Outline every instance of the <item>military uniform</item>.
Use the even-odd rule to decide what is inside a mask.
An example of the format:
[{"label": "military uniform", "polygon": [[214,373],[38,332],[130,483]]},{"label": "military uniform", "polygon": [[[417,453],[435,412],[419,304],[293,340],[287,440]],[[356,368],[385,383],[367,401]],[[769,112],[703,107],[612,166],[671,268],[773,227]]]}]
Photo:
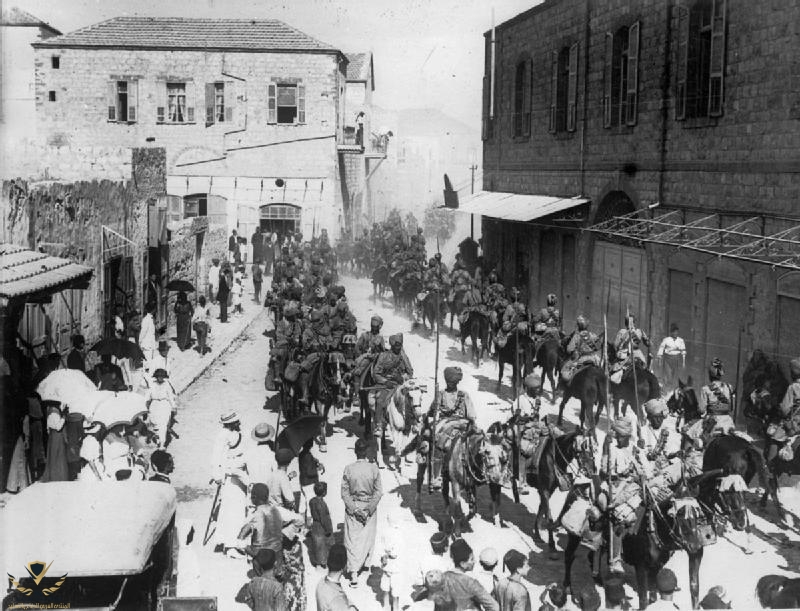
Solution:
[{"label": "military uniform", "polygon": [[732,402],[732,387],[727,383],[720,380],[714,380],[701,388],[699,399],[699,409],[701,414],[707,417],[713,417],[716,421],[713,431],[714,433],[727,434],[736,427],[731,416]]},{"label": "military uniform", "polygon": [[275,333],[275,341],[271,353],[271,368],[274,381],[282,379],[291,351],[300,346],[302,334],[302,326],[300,322],[294,319],[297,312],[296,306],[292,304],[285,309],[286,318],[281,319],[276,326]]},{"label": "military uniform", "polygon": [[472,278],[468,271],[459,264],[456,264],[451,275],[451,290],[447,300],[453,302],[462,298],[469,288],[472,282]]},{"label": "military uniform", "polygon": [[561,373],[563,380],[568,383],[574,376],[578,368],[585,365],[595,365],[599,366],[601,362],[601,343],[598,335],[586,329],[575,331],[570,339],[566,349],[569,359],[562,368]]},{"label": "military uniform", "polygon": [[330,349],[332,342],[330,327],[320,311],[316,310],[311,313],[308,324],[304,328],[301,342],[305,357],[301,364],[301,370],[300,383],[302,391],[301,402],[307,405],[311,403],[310,390],[310,373],[323,357]]},{"label": "military uniform", "polygon": [[488,310],[483,301],[483,297],[480,290],[476,287],[472,287],[465,292],[462,301],[463,309],[458,320],[461,324],[465,324],[469,318],[469,315],[473,310],[488,316]]},{"label": "military uniform", "polygon": [[[401,347],[399,354],[392,350],[381,352],[374,363],[372,374],[376,388],[370,390],[368,394],[368,404],[371,411],[375,416],[376,428],[379,434],[383,434],[384,426],[385,408],[392,393],[396,387],[404,382],[405,378],[413,377],[413,369],[407,356]],[[390,336],[390,346],[402,345],[402,334]]]}]

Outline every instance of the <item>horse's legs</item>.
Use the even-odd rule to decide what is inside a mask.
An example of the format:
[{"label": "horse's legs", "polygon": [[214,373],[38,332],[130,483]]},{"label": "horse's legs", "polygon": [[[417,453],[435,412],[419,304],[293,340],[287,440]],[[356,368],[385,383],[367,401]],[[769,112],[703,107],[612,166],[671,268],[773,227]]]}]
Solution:
[{"label": "horse's legs", "polygon": [[[569,386],[565,390],[560,403],[559,408],[557,423],[559,425],[561,425],[563,421],[563,413],[566,404],[571,397],[569,390]],[[583,416],[581,413],[581,425]]]},{"label": "horse's legs", "polygon": [[643,565],[637,564],[635,568],[637,587],[637,592],[639,600],[639,609],[645,609],[648,605],[648,593],[649,589],[648,584],[648,568]]},{"label": "horse's legs", "polygon": [[580,541],[579,537],[570,533],[567,535],[567,543],[564,552],[564,569],[565,569],[563,582],[563,586],[567,593],[571,595],[571,570]]},{"label": "horse's legs", "polygon": [[699,600],[699,571],[703,556],[704,549],[701,547],[695,554],[689,553],[689,562],[690,590],[693,608],[698,608]]},{"label": "horse's legs", "polygon": [[504,366],[505,364],[503,360],[502,356],[498,350],[498,388],[502,384],[502,380],[504,372]]},{"label": "horse's legs", "polygon": [[553,519],[550,504],[550,494],[548,491],[546,498],[545,506],[546,512],[546,517],[548,522],[547,526],[548,534],[548,545],[552,553],[556,551],[554,533],[556,526],[555,522]]},{"label": "horse's legs", "polygon": [[532,532],[532,539],[543,546],[544,542],[539,531],[542,515],[545,510],[545,504],[549,502],[549,495],[540,488],[538,489],[539,495],[539,505],[535,514]]},{"label": "horse's legs", "polygon": [[504,520],[500,514],[501,494],[501,488],[500,484],[493,483],[489,483],[489,488],[491,503],[491,514],[493,524],[496,517],[499,518],[499,523],[500,527],[505,527]]}]

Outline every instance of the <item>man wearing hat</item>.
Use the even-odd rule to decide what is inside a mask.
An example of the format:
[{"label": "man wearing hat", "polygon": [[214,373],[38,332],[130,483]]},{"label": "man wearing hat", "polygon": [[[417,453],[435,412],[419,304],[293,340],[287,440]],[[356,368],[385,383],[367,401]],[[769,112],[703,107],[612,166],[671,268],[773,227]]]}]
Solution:
[{"label": "man wearing hat", "polygon": [[380,473],[377,466],[367,461],[366,457],[368,445],[365,440],[358,438],[355,443],[356,461],[345,467],[342,478],[341,493],[345,508],[344,529],[344,542],[347,552],[347,568],[352,586],[358,586],[358,575],[365,571],[368,573],[370,560],[374,549],[377,530],[377,508],[383,493]]},{"label": "man wearing hat", "polygon": [[499,611],[500,607],[497,602],[487,590],[470,574],[474,566],[475,560],[472,548],[462,539],[457,539],[450,545],[450,554],[454,568],[445,572],[442,579],[441,591],[445,597],[450,599],[455,605],[455,609],[481,609],[485,611]]},{"label": "man wearing hat", "polygon": [[640,429],[639,447],[644,450],[648,463],[648,475],[655,473],[664,475],[668,486],[677,483],[681,476],[681,468],[680,459],[675,456],[681,449],[681,436],[674,428],[663,425],[669,412],[666,404],[661,398],[647,400],[643,407],[647,418],[647,424]]},{"label": "man wearing hat", "polygon": [[239,529],[245,520],[247,502],[246,491],[249,480],[246,470],[243,438],[240,430],[241,424],[236,411],[228,410],[219,418],[222,428],[215,440],[212,453],[212,468],[211,483],[219,486],[219,510],[217,516],[217,525],[214,538],[215,550],[219,549],[231,557],[241,557],[237,550]]},{"label": "man wearing hat", "polygon": [[380,353],[385,350],[385,341],[381,331],[383,320],[379,315],[372,315],[370,322],[370,330],[361,334],[356,343],[355,351],[357,355],[353,369],[354,405],[361,408],[361,423],[363,424],[364,411],[367,403],[366,393],[361,391],[365,375]]},{"label": "man wearing hat", "polygon": [[510,334],[517,332],[523,335],[529,335],[530,331],[528,314],[526,305],[520,301],[521,293],[517,287],[512,287],[509,290],[509,301],[502,316],[501,327],[496,336],[496,345],[501,348],[506,345],[507,339]]},{"label": "man wearing hat", "polygon": [[[365,432],[368,436],[372,434],[371,417],[374,413],[376,433],[379,439],[383,440],[384,426],[384,412],[390,398],[396,387],[414,375],[412,366],[403,349],[403,334],[396,334],[389,337],[390,350],[382,352],[378,355],[373,368],[373,377],[376,386],[368,392],[368,405],[369,409],[366,416]],[[378,452],[378,460],[381,461],[381,452]]]},{"label": "man wearing hat", "polygon": [[479,555],[478,560],[479,567],[475,568],[474,576],[487,592],[494,593],[498,580],[496,570],[499,559],[497,550],[493,547],[487,547],[482,550]]},{"label": "man wearing hat", "polygon": [[533,320],[535,333],[536,347],[548,339],[556,339],[560,341],[562,337],[562,320],[561,313],[557,306],[558,300],[556,294],[548,294],[546,298],[546,306],[540,310]]},{"label": "man wearing hat", "polygon": [[81,470],[78,475],[78,481],[102,481],[112,477],[107,472],[105,468],[99,437],[103,430],[102,424],[84,419],[83,424],[84,437],[81,442],[79,456],[81,460],[82,466]]},{"label": "man wearing hat", "polygon": [[565,383],[569,383],[579,368],[591,365],[599,366],[601,362],[601,355],[602,343],[597,335],[589,330],[589,322],[585,316],[579,315],[576,320],[576,330],[571,336],[566,349],[569,359],[561,369],[561,376]]},{"label": "man wearing hat", "polygon": [[153,380],[146,392],[145,397],[149,415],[149,420],[158,439],[159,449],[165,449],[171,440],[170,425],[177,412],[176,396],[172,386],[167,380],[169,374],[162,368],[156,368],[153,373]]},{"label": "man wearing hat", "polygon": [[283,309],[283,318],[277,323],[275,331],[275,341],[272,348],[270,365],[274,380],[281,380],[286,367],[289,356],[292,350],[300,346],[302,334],[302,325],[297,319],[300,310],[295,302],[288,302]]},{"label": "man wearing hat", "polygon": [[155,481],[171,484],[170,475],[174,470],[174,461],[172,455],[164,450],[159,449],[153,452],[150,458],[151,467],[153,474],[148,480]]},{"label": "man wearing hat", "polygon": [[302,391],[302,395],[300,399],[300,405],[309,406],[311,401],[310,392],[310,373],[331,347],[333,341],[328,323],[321,310],[315,309],[310,312],[308,322],[304,327],[301,343],[305,357],[301,364],[300,384]]},{"label": "man wearing hat", "polygon": [[674,592],[679,590],[676,576],[674,572],[667,568],[662,568],[658,573],[656,577],[657,587],[659,594],[659,600],[649,604],[647,608],[650,611],[674,611],[680,607],[673,601]]},{"label": "man wearing hat", "polygon": [[704,416],[706,421],[713,419],[712,436],[719,434],[725,435],[736,428],[731,415],[733,404],[733,390],[730,384],[721,380],[725,373],[721,359],[715,358],[710,364],[708,373],[709,383],[703,386],[698,397],[700,414]]},{"label": "man wearing hat", "polygon": [[642,368],[647,366],[647,359],[641,346],[650,346],[650,341],[645,332],[636,326],[636,317],[631,314],[625,317],[625,327],[619,330],[615,338],[614,343],[617,359],[612,365],[611,369],[612,373],[611,380],[615,383],[620,383],[626,371],[630,369],[632,353],[634,363],[638,362]]},{"label": "man wearing hat", "polygon": [[605,592],[605,601],[606,609],[626,609],[630,608],[629,600],[631,598],[625,594],[624,583],[623,578],[614,577],[606,579],[604,588]]},{"label": "man wearing hat", "polygon": [[[160,340],[158,343],[158,351],[148,363],[148,369],[151,376],[153,376],[154,372],[158,369],[163,369],[169,376],[171,361],[168,356],[170,347],[168,340]],[[147,381],[152,383],[154,377],[152,377]]]},{"label": "man wearing hat", "polygon": [[241,587],[235,598],[236,602],[247,605],[254,611],[287,611],[288,607],[285,598],[283,585],[275,577],[276,553],[271,549],[260,549],[254,558],[253,564],[255,576],[246,584]]},{"label": "man wearing hat", "polygon": [[779,422],[768,428],[769,441],[766,461],[771,462],[778,454],[779,449],[783,446],[782,457],[786,460],[792,460],[794,456],[791,446],[790,438],[800,433],[800,358],[795,358],[790,361],[790,373],[792,382],[787,389],[781,402],[778,406]]},{"label": "man wearing hat", "polygon": [[273,474],[277,469],[277,464],[272,444],[274,440],[275,430],[270,424],[263,422],[255,426],[251,432],[251,442],[245,451],[245,457],[250,484],[261,483],[267,484],[271,479]]}]

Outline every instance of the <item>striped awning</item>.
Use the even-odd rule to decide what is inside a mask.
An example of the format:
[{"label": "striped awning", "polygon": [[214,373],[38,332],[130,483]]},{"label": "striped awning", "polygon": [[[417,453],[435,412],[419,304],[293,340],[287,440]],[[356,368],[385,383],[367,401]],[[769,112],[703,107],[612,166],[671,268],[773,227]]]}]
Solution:
[{"label": "striped awning", "polygon": [[458,211],[467,213],[491,217],[503,220],[523,222],[541,218],[576,207],[590,200],[578,197],[564,198],[551,196],[489,191],[479,191],[467,197],[458,205]]},{"label": "striped awning", "polygon": [[49,294],[72,288],[87,288],[93,273],[93,268],[71,262],[69,260],[29,250],[19,246],[8,244],[0,244],[0,298],[7,299]]}]

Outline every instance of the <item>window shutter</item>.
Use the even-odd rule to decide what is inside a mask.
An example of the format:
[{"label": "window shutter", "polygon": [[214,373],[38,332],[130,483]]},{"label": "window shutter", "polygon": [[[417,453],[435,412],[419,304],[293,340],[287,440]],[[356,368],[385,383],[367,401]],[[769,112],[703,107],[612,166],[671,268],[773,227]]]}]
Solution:
[{"label": "window shutter", "polygon": [[568,92],[567,115],[567,131],[575,131],[576,127],[577,99],[578,69],[578,43],[574,43],[570,48],[569,53],[569,69]]},{"label": "window shutter", "polygon": [[225,122],[232,123],[234,120],[234,110],[236,103],[236,89],[233,81],[224,81],[224,96],[225,118]]},{"label": "window shutter", "polygon": [[138,100],[138,81],[132,80],[127,82],[128,92],[128,122],[137,122]]},{"label": "window shutter", "polygon": [[711,26],[709,96],[708,116],[722,116],[723,104],[723,93],[725,46],[726,8],[726,0],[714,0]]},{"label": "window shutter", "polygon": [[640,22],[637,21],[629,27],[628,34],[628,60],[627,67],[628,73],[627,77],[626,118],[627,125],[635,125],[637,121],[638,67],[638,55],[640,43]]},{"label": "window shutter", "polygon": [[555,132],[557,124],[556,120],[557,110],[558,84],[558,51],[552,52],[551,67],[551,94],[550,107],[549,132]]},{"label": "window shutter", "polygon": [[678,22],[677,60],[676,77],[676,120],[683,120],[686,118],[687,96],[688,49],[689,27],[689,11],[688,7],[684,5],[677,6]]},{"label": "window shutter", "polygon": [[277,123],[277,87],[275,83],[270,83],[268,86],[268,118],[267,122],[270,124],[274,124]]},{"label": "window shutter", "polygon": [[523,110],[523,135],[530,136],[531,130],[532,91],[531,83],[532,83],[532,61],[527,59],[525,69],[524,87]]},{"label": "window shutter", "polygon": [[107,85],[107,95],[108,117],[108,121],[117,121],[116,95],[116,91],[117,85],[116,81],[109,81]]},{"label": "window shutter", "polygon": [[488,140],[490,136],[489,132],[490,110],[489,108],[490,104],[489,95],[490,97],[489,86],[490,78],[488,75],[484,75],[483,80],[483,89],[482,134],[482,140]]},{"label": "window shutter", "polygon": [[302,84],[297,84],[297,91],[298,99],[297,97],[298,113],[298,123],[302,124],[306,123],[306,107],[305,86]]},{"label": "window shutter", "polygon": [[157,81],[156,84],[157,93],[156,97],[157,101],[157,123],[164,123],[166,113],[165,111],[167,103],[167,93],[166,89],[167,85],[166,81]]},{"label": "window shutter", "polygon": [[205,83],[205,103],[206,117],[205,121],[207,127],[215,123],[215,84],[213,83]]},{"label": "window shutter", "polygon": [[607,128],[611,127],[611,107],[612,85],[613,44],[613,34],[606,31],[605,38],[604,78],[603,95],[603,126]]},{"label": "window shutter", "polygon": [[195,82],[186,82],[185,86],[186,96],[186,122],[191,123],[195,122],[195,113],[196,93]]}]

